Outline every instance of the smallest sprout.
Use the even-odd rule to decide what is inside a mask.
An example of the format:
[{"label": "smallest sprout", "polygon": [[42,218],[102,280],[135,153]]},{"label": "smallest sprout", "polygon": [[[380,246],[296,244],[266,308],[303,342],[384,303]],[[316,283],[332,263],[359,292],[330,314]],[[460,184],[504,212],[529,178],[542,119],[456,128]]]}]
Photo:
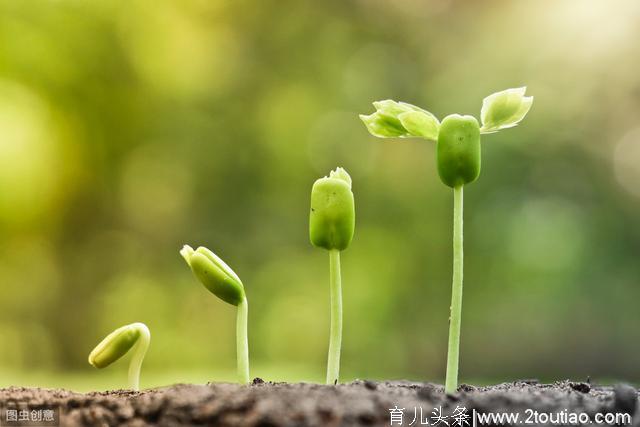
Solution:
[{"label": "smallest sprout", "polygon": [[133,323],[117,329],[111,333],[100,342],[89,355],[88,362],[93,366],[100,369],[107,367],[125,355],[131,348],[135,346],[133,355],[130,362],[128,375],[129,385],[132,390],[138,391],[141,366],[150,343],[150,332],[147,326],[142,323]]}]

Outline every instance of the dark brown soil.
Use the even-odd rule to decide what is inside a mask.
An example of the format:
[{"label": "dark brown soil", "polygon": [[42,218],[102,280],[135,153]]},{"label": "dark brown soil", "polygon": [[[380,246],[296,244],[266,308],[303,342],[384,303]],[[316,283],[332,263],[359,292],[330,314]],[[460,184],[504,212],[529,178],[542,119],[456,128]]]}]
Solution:
[{"label": "dark brown soil", "polygon": [[[60,425],[127,425],[134,426],[159,425],[277,426],[389,426],[391,422],[390,408],[403,409],[403,425],[421,425],[420,408],[422,408],[422,420],[435,425],[438,407],[447,424],[442,421],[436,425],[452,427],[459,424],[454,420],[454,411],[468,414],[509,412],[522,414],[519,424],[542,425],[570,424],[559,417],[554,424],[532,416],[533,411],[546,414],[587,414],[593,421],[596,414],[627,413],[634,415],[631,425],[640,426],[640,414],[637,389],[623,385],[613,387],[592,385],[588,383],[564,381],[551,384],[540,384],[536,381],[520,381],[484,387],[462,385],[454,395],[444,394],[442,386],[429,383],[356,381],[348,384],[333,386],[310,384],[266,383],[257,379],[249,386],[221,383],[206,385],[179,385],[139,392],[117,391],[81,394],[68,391],[13,387],[0,390],[0,404],[3,410],[0,425],[20,425],[5,421],[6,410],[12,408],[59,408]],[[527,415],[531,422],[524,422]]]}]

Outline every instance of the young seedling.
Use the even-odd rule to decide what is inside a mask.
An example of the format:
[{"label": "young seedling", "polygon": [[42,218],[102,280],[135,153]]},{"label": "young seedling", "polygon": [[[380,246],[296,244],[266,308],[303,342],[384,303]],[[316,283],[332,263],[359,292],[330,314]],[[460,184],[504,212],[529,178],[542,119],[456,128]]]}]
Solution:
[{"label": "young seedling", "polygon": [[352,181],[348,173],[342,167],[331,171],[329,177],[319,178],[313,185],[311,195],[310,224],[310,238],[312,245],[329,250],[330,268],[331,319],[326,384],[336,384],[339,378],[340,358],[342,334],[342,301],[340,259],[340,252],[348,247],[353,237],[355,225],[355,217],[354,198],[351,188]]},{"label": "young seedling", "polygon": [[237,307],[236,336],[237,366],[239,381],[246,384],[250,382],[249,365],[248,332],[248,304],[243,285],[239,277],[226,263],[207,248],[201,247],[194,251],[190,246],[185,245],[180,252],[198,280],[212,293],[222,300]]},{"label": "young seedling", "polygon": [[138,391],[141,366],[150,343],[150,332],[146,325],[142,323],[133,323],[119,328],[112,332],[99,343],[90,354],[87,361],[93,366],[100,369],[108,366],[125,355],[131,348],[135,346],[129,367],[128,375],[129,387],[133,390]]},{"label": "young seedling", "polygon": [[449,393],[456,392],[458,379],[459,350],[463,280],[463,186],[476,180],[480,174],[481,158],[480,135],[492,133],[515,126],[522,120],[531,107],[534,98],[525,96],[526,87],[503,90],[484,98],[480,114],[482,127],[473,116],[453,114],[445,117],[441,123],[433,114],[410,104],[388,100],[372,103],[377,111],[368,116],[360,115],[370,133],[377,137],[385,138],[396,137],[402,138],[415,137],[436,141],[437,161],[437,169],[442,182],[453,189],[454,197],[453,242],[453,282],[445,390]]}]

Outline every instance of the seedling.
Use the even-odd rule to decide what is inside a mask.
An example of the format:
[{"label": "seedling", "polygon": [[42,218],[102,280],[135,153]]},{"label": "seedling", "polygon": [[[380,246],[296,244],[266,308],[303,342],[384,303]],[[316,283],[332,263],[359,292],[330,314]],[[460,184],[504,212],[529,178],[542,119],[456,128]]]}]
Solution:
[{"label": "seedling", "polygon": [[248,304],[243,285],[239,277],[226,263],[207,248],[201,247],[194,251],[190,246],[185,245],[180,252],[198,280],[212,293],[222,300],[237,307],[236,336],[237,366],[239,381],[246,384],[250,382],[249,365],[248,332]]},{"label": "seedling", "polygon": [[481,110],[482,128],[473,116],[453,114],[445,117],[441,123],[432,113],[410,104],[388,100],[372,103],[377,111],[369,116],[359,115],[370,133],[377,137],[385,138],[396,137],[402,138],[417,137],[437,142],[437,169],[442,182],[453,189],[454,197],[453,242],[453,275],[452,296],[445,390],[449,393],[456,392],[458,380],[459,350],[463,279],[463,186],[476,180],[480,174],[481,158],[480,135],[492,133],[515,126],[522,120],[531,107],[534,98],[525,96],[526,87],[521,87],[497,92],[485,98]]},{"label": "seedling", "polygon": [[348,247],[353,237],[355,225],[355,217],[354,198],[351,188],[352,181],[348,173],[342,167],[331,171],[329,177],[319,178],[313,185],[311,195],[310,224],[310,238],[312,245],[329,250],[330,268],[331,319],[326,384],[336,384],[339,378],[340,358],[342,334],[342,301],[340,259],[340,252]]},{"label": "seedling", "polygon": [[134,346],[133,355],[130,362],[128,374],[129,387],[133,390],[138,391],[141,366],[150,343],[150,332],[146,325],[142,323],[134,323],[119,328],[112,332],[99,343],[90,354],[87,361],[93,366],[100,369],[108,366],[125,355]]}]

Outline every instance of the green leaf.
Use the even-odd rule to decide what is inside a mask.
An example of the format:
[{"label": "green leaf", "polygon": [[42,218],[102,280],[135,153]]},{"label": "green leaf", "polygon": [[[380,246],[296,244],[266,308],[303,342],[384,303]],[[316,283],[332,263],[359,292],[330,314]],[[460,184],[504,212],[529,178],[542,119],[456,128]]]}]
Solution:
[{"label": "green leaf", "polygon": [[436,141],[438,137],[439,125],[438,119],[430,113],[426,113],[419,111],[412,111],[403,113],[398,116],[402,125],[411,136],[419,136],[429,140]]},{"label": "green leaf", "polygon": [[509,89],[492,94],[484,99],[481,111],[481,118],[482,124],[481,133],[493,133],[503,129],[514,127],[525,117],[532,105],[533,97],[525,97],[526,87]]},{"label": "green leaf", "polygon": [[377,111],[372,114],[359,116],[366,126],[369,132],[376,137],[387,138],[398,137],[396,138],[418,137],[436,141],[439,123],[436,117],[429,112],[411,104],[389,100],[383,100],[372,103]]},{"label": "green leaf", "polygon": [[403,137],[408,134],[400,122],[400,121],[391,117],[376,112],[370,115],[359,115],[360,118],[364,123],[370,133],[374,136],[382,138]]}]

